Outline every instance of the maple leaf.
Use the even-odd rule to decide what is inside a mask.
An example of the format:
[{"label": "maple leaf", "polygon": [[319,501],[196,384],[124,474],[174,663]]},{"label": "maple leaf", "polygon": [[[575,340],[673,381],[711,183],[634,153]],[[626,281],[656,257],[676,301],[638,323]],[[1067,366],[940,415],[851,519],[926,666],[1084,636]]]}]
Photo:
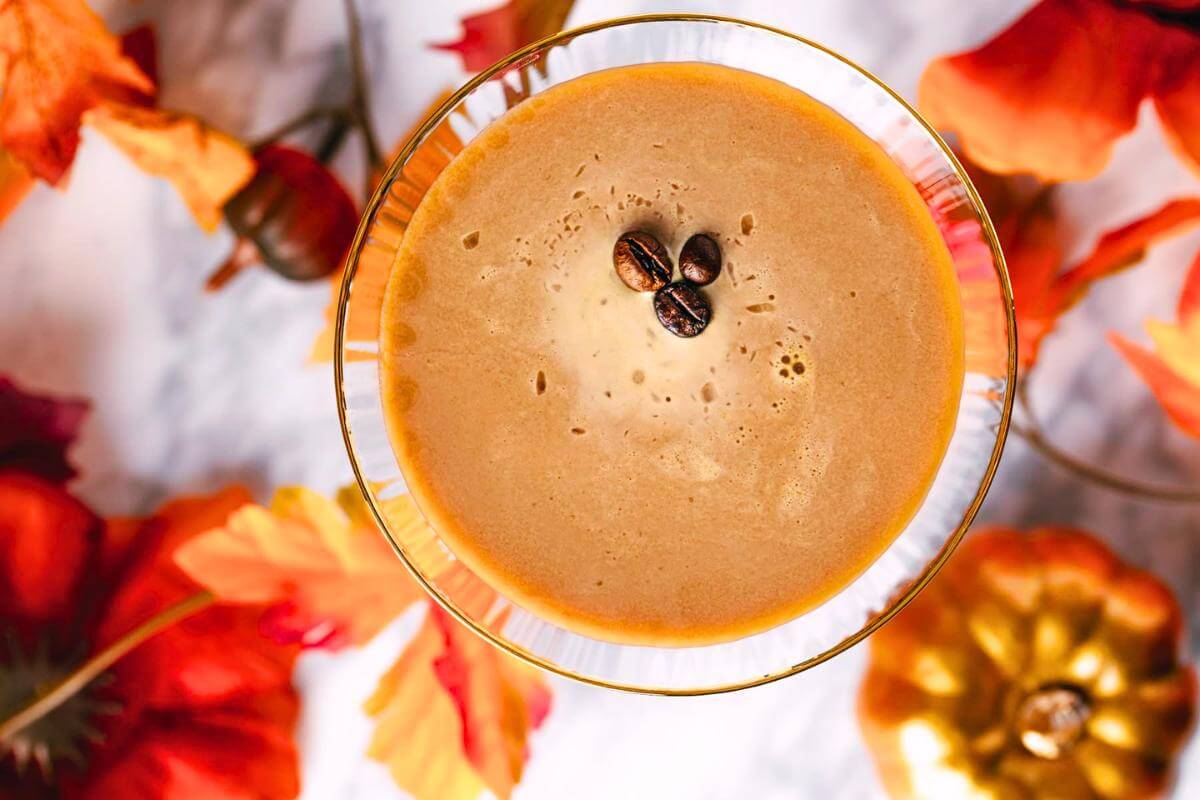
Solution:
[{"label": "maple leaf", "polygon": [[542,723],[549,710],[550,694],[539,673],[487,643],[432,604],[423,625],[400,658],[382,678],[364,710],[378,722],[367,755],[385,764],[398,785],[419,800],[472,800],[485,788],[506,800],[521,777],[528,750],[528,734]]},{"label": "maple leaf", "polygon": [[0,376],[0,468],[8,469],[17,468],[61,483],[74,476],[76,471],[66,458],[66,451],[73,443],[89,408],[88,401],[75,398],[59,398],[30,394],[21,390],[9,378]]},{"label": "maple leaf", "polygon": [[[249,504],[235,513],[221,526],[180,547],[175,560],[186,573],[227,602],[271,605],[263,625],[277,638],[325,648],[365,642],[423,595],[361,506],[361,494],[355,490],[342,492],[337,503],[304,488],[290,488],[277,492],[269,508]],[[407,494],[388,502],[386,509],[392,530],[402,537],[411,536],[407,531],[423,529],[426,524]]]},{"label": "maple leaf", "polygon": [[575,0],[512,0],[493,9],[465,17],[462,21],[463,35],[456,42],[433,44],[433,48],[458,53],[467,71],[479,71],[524,46],[561,30]]},{"label": "maple leaf", "polygon": [[1110,334],[1110,341],[1147,384],[1172,421],[1191,436],[1200,438],[1200,254],[1189,269],[1178,304],[1176,325],[1150,319],[1145,325],[1155,347],[1151,351],[1128,340],[1115,332]]},{"label": "maple leaf", "polygon": [[121,51],[119,42],[82,0],[7,0],[0,9],[0,143],[40,178],[52,184],[58,183],[72,162],[78,145],[80,120],[86,111],[105,101],[124,101],[153,91],[153,84]]},{"label": "maple leaf", "polygon": [[1183,2],[1128,3],[1117,0],[1042,0],[1006,30],[976,50],[934,60],[924,72],[919,89],[920,107],[935,126],[957,132],[967,156],[985,168],[998,173],[1030,172],[1047,181],[1084,179],[1096,175],[1108,162],[1114,142],[1134,128],[1141,101],[1152,98],[1170,142],[1195,166],[1200,166],[1200,27],[1196,23],[1196,5]]},{"label": "maple leaf", "polygon": [[[240,143],[191,116],[155,108],[156,85],[138,63],[155,73],[153,32],[143,26],[119,41],[81,0],[9,0],[0,6],[0,138],[10,157],[47,183],[59,184],[76,155],[81,123],[93,125],[145,171],[166,178],[176,187],[204,230],[216,228],[222,207],[253,174],[253,160]],[[28,182],[22,182],[20,172],[0,162],[0,217],[23,196]]]},{"label": "maple leaf", "polygon": [[85,117],[86,122],[103,134],[118,147],[144,172],[165,178],[173,184],[203,229],[210,232],[216,229],[222,217],[222,207],[255,174],[254,160],[242,145],[230,136],[215,129],[193,116],[154,108],[145,108],[132,105],[104,104],[89,111]]}]

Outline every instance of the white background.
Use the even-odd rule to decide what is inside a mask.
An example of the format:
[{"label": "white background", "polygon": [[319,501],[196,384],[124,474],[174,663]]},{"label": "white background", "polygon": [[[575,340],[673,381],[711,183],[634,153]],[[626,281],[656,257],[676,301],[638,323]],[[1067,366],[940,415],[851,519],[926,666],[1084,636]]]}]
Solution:
[{"label": "white background", "polygon": [[[140,174],[106,142],[87,132],[68,187],[59,193],[40,186],[0,230],[0,369],[33,389],[88,394],[96,406],[75,454],[86,468],[80,491],[104,513],[144,513],[170,495],[245,481],[264,500],[275,486],[298,483],[329,491],[351,479],[336,422],[330,367],[304,362],[330,294],[327,285],[291,285],[262,270],[250,271],[216,296],[202,292],[203,278],[229,251],[230,233],[202,234],[168,185]],[[853,700],[867,651],[861,647],[809,673],[760,689],[713,698],[658,699],[629,696],[552,679],[556,700],[550,718],[536,737],[518,798],[810,798],[883,796],[857,731]],[[109,1],[97,4],[117,31],[147,17],[158,20],[164,105],[198,113],[244,138],[259,134],[308,107],[337,98],[346,90],[344,36],[339,0],[207,0],[203,3]],[[1170,429],[1147,393],[1102,339],[1109,328],[1141,338],[1140,321],[1150,313],[1169,319],[1185,267],[1200,246],[1200,236],[1190,234],[1156,249],[1145,267],[1106,282],[1047,340],[1035,384],[1034,401],[1057,439],[1089,458],[1129,473],[1194,485],[1200,473],[1200,445]],[[1000,0],[795,0],[791,2],[612,2],[580,0],[570,20],[573,24],[634,12],[682,10],[736,15],[784,27],[843,51],[912,99],[921,68],[937,54],[974,46],[1020,14],[1029,3]],[[1200,612],[1200,511],[1135,501],[1079,484],[1013,440],[982,519],[1012,524],[1071,523],[1096,531],[1128,559],[1165,577],[1197,624]],[[306,656],[297,675],[306,699],[301,731],[306,799],[400,797],[383,769],[362,757],[371,727],[357,709],[416,621],[401,620],[362,652]],[[491,4],[459,0],[362,0],[377,126],[386,144],[402,134],[436,94],[463,79],[457,58],[424,46],[458,37],[458,17]],[[1119,144],[1113,165],[1096,181],[1064,192],[1071,230],[1084,250],[1098,232],[1199,186],[1167,152],[1149,112],[1135,135]],[[1200,798],[1200,754],[1194,744],[1185,754],[1176,796]],[[361,183],[361,160],[352,142],[336,164],[355,186]]]}]

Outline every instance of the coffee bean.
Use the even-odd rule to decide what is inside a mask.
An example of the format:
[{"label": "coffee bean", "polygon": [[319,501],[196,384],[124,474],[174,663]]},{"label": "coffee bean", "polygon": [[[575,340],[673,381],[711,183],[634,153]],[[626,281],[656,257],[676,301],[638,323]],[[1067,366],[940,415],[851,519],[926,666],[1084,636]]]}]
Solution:
[{"label": "coffee bean", "polygon": [[656,238],[646,232],[634,231],[623,234],[616,242],[613,252],[614,267],[620,279],[631,289],[642,292],[656,291],[669,283],[672,276],[673,268],[668,251]]},{"label": "coffee bean", "polygon": [[712,311],[708,301],[701,292],[688,282],[680,281],[668,285],[657,291],[654,300],[655,312],[662,325],[676,336],[687,338],[697,336],[705,329],[711,318]]},{"label": "coffee bean", "polygon": [[695,234],[687,240],[680,254],[680,270],[684,277],[697,286],[707,285],[716,280],[720,273],[722,262],[719,246],[715,240],[704,234]]}]

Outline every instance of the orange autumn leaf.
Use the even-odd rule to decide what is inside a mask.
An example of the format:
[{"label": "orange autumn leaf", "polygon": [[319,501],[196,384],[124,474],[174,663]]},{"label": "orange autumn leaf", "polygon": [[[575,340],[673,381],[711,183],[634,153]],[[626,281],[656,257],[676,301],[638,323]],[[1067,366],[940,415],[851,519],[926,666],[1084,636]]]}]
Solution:
[{"label": "orange autumn leaf", "polygon": [[4,220],[20,203],[32,188],[35,181],[28,169],[7,150],[0,148],[0,223]]},{"label": "orange autumn leaf", "polygon": [[1200,32],[1194,24],[1195,6],[1160,2],[1126,3],[1115,0],[1042,0],[1010,27],[976,50],[934,60],[921,78],[920,106],[934,126],[956,132],[968,157],[987,169],[999,173],[1029,172],[1047,181],[1074,180],[1095,176],[1107,163],[1116,140],[1134,128],[1142,100],[1152,99],[1171,141],[1193,164],[1200,165]]},{"label": "orange autumn leaf", "polygon": [[481,639],[432,603],[423,625],[394,666],[382,678],[364,710],[378,721],[367,755],[385,764],[398,785],[419,800],[474,800],[485,788],[505,800],[520,779],[528,751],[528,733],[539,726],[549,711],[550,693],[539,673]]},{"label": "orange autumn leaf", "polygon": [[1148,385],[1170,418],[1189,435],[1200,438],[1200,255],[1198,255],[1187,276],[1178,306],[1176,325],[1154,320],[1147,321],[1146,327],[1154,346],[1153,350],[1142,347],[1115,333],[1110,334],[1110,341]]},{"label": "orange autumn leaf", "polygon": [[1055,305],[1065,310],[1079,300],[1088,285],[1098,279],[1106,277],[1138,263],[1144,259],[1147,250],[1160,240],[1181,234],[1200,223],[1200,198],[1180,198],[1167,203],[1152,213],[1105,234],[1101,237],[1090,255],[1056,279],[1052,296]]},{"label": "orange autumn leaf", "polygon": [[153,85],[132,61],[122,55],[119,42],[82,0],[8,0],[0,5],[0,143],[39,178],[56,185],[72,162],[79,140],[79,124],[85,112],[105,101],[124,101],[151,93]]},{"label": "orange autumn leaf", "polygon": [[[302,487],[278,490],[269,508],[250,504],[232,515],[223,525],[187,543],[176,554],[176,562],[188,575],[227,602],[274,606],[264,619],[264,626],[277,639],[324,647],[364,643],[421,596],[419,588],[364,511],[358,490],[342,493],[337,503]],[[406,494],[388,502],[387,512],[391,526],[402,538],[406,528],[424,528],[425,522]]]},{"label": "orange autumn leaf", "polygon": [[89,112],[85,120],[112,141],[144,172],[166,178],[174,185],[203,229],[212,232],[221,220],[223,206],[254,175],[254,160],[244,146],[228,135],[210,127],[194,116],[153,108],[145,108],[129,105],[104,104]]},{"label": "orange autumn leaf", "polygon": [[462,18],[463,34],[456,42],[434,44],[433,48],[457,53],[468,71],[479,71],[524,46],[561,30],[575,0],[510,0],[501,6]]},{"label": "orange autumn leaf", "polygon": [[1170,201],[1154,211],[1102,235],[1088,256],[1064,269],[1065,245],[1059,219],[1055,212],[1052,187],[1044,186],[1027,177],[996,176],[965,160],[972,182],[976,185],[995,224],[1012,283],[1022,367],[1034,364],[1042,338],[1052,331],[1059,317],[1075,305],[1093,283],[1142,261],[1148,248],[1162,240],[1182,233],[1200,224],[1200,198],[1182,198]]}]

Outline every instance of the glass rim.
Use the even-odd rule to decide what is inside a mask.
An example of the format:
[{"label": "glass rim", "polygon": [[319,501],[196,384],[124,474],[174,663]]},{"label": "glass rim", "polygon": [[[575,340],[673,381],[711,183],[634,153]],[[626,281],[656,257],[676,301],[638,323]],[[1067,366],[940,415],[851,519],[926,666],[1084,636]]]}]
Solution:
[{"label": "glass rim", "polygon": [[[435,108],[412,133],[387,168],[366,204],[349,249],[338,295],[334,337],[334,386],[340,428],[355,480],[366,501],[376,526],[414,579],[435,603],[483,640],[526,663],[588,685],[643,695],[662,696],[699,696],[721,694],[768,684],[807,670],[842,654],[874,633],[908,605],[942,568],[974,521],[992,483],[1006,443],[1014,403],[1018,361],[1015,309],[1012,288],[999,238],[981,197],[953,150],[917,109],[874,73],[840,53],[806,37],[770,25],[729,16],[688,13],[661,13],[616,17],[565,30],[540,39],[512,53],[472,77]],[[423,575],[389,533],[385,515],[363,470],[347,416],[344,354],[351,289],[367,234],[389,188],[420,144],[471,93],[491,79],[520,64],[532,54],[589,33],[635,24],[659,22],[695,22],[737,25],[767,31],[823,53],[862,75],[907,111],[928,134],[961,183],[981,225],[999,287],[1005,318],[1006,352],[1006,389],[995,441],[985,471],[961,521],[934,556],[908,586],[858,630],[828,648],[790,666],[762,676],[719,685],[689,688],[643,686],[582,674],[555,663],[491,631],[457,606]]]}]

